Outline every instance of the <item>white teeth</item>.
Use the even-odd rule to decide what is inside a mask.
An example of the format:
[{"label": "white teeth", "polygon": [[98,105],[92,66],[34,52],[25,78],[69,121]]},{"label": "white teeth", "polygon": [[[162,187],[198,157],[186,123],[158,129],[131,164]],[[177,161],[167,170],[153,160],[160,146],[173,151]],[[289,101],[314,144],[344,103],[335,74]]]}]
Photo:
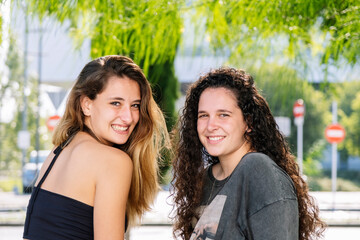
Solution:
[{"label": "white teeth", "polygon": [[208,138],[212,141],[216,141],[224,138],[225,137],[210,137]]},{"label": "white teeth", "polygon": [[128,130],[128,127],[124,127],[116,125],[112,125],[112,128],[115,130],[120,131],[124,131]]}]

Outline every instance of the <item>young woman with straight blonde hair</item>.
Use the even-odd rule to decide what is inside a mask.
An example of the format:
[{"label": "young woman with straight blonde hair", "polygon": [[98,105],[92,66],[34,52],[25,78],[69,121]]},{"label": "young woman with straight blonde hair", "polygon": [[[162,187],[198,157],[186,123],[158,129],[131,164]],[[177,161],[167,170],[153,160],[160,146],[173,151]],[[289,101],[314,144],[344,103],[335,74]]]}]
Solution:
[{"label": "young woman with straight blonde hair", "polygon": [[144,212],[150,209],[159,188],[158,181],[158,167],[157,163],[160,151],[169,141],[164,118],[162,113],[153,98],[150,85],[142,71],[130,58],[114,55],[97,58],[90,62],[84,67],[70,93],[64,114],[55,130],[53,137],[54,150],[44,163],[29,202],[24,232],[24,238],[33,240],[44,239],[123,239],[128,224],[133,225],[138,222]]}]

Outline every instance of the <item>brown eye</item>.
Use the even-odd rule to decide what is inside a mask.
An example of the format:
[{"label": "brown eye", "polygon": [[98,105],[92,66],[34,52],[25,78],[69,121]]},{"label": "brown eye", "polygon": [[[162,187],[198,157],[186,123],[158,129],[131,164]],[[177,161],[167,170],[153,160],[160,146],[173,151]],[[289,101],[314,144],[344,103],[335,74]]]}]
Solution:
[{"label": "brown eye", "polygon": [[140,104],[133,104],[132,107],[135,108],[140,109]]},{"label": "brown eye", "polygon": [[110,104],[115,106],[119,106],[122,104],[120,102],[116,101],[112,102]]}]

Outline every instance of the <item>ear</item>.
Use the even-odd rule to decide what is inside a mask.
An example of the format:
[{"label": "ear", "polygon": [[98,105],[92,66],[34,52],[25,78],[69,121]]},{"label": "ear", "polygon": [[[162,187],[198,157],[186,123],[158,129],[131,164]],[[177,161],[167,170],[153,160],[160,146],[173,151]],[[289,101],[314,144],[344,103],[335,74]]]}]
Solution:
[{"label": "ear", "polygon": [[81,100],[81,105],[82,111],[85,116],[90,116],[91,114],[92,100],[87,97],[88,96],[82,96],[80,102]]}]

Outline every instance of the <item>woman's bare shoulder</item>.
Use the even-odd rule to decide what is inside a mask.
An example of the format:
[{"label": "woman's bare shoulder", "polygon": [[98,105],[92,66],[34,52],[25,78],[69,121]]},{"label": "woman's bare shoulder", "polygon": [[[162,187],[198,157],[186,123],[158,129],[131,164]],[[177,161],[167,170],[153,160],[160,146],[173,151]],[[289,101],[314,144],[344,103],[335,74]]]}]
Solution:
[{"label": "woman's bare shoulder", "polygon": [[95,172],[100,173],[104,171],[108,173],[115,172],[121,172],[123,169],[132,170],[132,163],[131,159],[128,154],[121,150],[113,147],[102,144],[96,141],[89,140],[85,140],[78,143],[73,149],[72,154],[72,158],[79,158],[87,164],[90,168],[94,169]]}]

